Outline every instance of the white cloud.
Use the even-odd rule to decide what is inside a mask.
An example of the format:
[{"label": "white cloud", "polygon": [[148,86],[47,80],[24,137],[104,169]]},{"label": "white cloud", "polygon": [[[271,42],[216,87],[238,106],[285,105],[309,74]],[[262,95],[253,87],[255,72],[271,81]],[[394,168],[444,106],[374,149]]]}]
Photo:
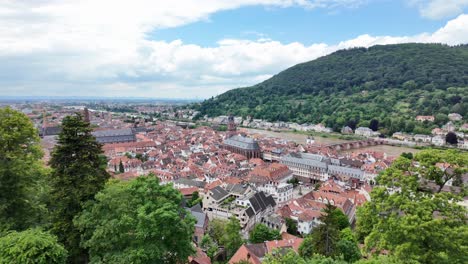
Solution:
[{"label": "white cloud", "polygon": [[406,42],[437,42],[456,44],[468,42],[468,15],[462,15],[448,22],[444,27],[433,33],[402,37],[364,35],[333,45],[319,43],[308,46],[297,42],[286,43],[264,38],[257,40],[225,39],[219,41],[213,48],[185,43],[180,40],[170,42],[159,40],[149,40],[145,34],[161,28],[174,27],[208,18],[209,14],[246,5],[263,5],[284,7],[294,5],[310,8],[334,8],[339,5],[353,6],[366,2],[361,0],[209,0],[161,1],[139,0],[128,1],[92,0],[74,1],[18,0],[0,1],[0,60],[0,95],[66,95],[109,96],[184,97],[206,97],[221,93],[231,88],[250,85],[268,78],[272,75],[294,64],[314,59],[342,48]]},{"label": "white cloud", "polygon": [[421,15],[424,17],[432,19],[439,19],[452,16],[458,15],[464,12],[464,8],[468,7],[468,0],[409,0],[410,5],[418,7]]}]

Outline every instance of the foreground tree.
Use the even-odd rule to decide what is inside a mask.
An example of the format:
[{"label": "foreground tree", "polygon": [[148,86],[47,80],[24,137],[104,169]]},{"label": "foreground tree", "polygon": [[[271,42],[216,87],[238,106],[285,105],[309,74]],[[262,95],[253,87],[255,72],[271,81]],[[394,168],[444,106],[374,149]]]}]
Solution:
[{"label": "foreground tree", "polygon": [[49,233],[36,229],[30,229],[20,232],[13,231],[0,238],[0,264],[61,264],[66,263],[67,253],[63,246],[58,243],[57,238]]},{"label": "foreground tree", "polygon": [[79,247],[80,236],[79,232],[73,225],[73,219],[82,209],[82,204],[87,201],[93,199],[94,195],[101,190],[110,176],[102,165],[102,159],[100,155],[102,154],[101,146],[91,134],[92,130],[89,123],[85,122],[80,114],[65,117],[62,122],[62,131],[58,138],[58,143],[53,151],[50,163],[53,170],[50,177],[51,190],[50,197],[50,206],[52,221],[52,231],[59,237],[59,241],[64,244],[70,254],[70,261],[78,263],[85,262],[87,258],[87,253]]},{"label": "foreground tree", "polygon": [[[415,167],[413,162],[405,158],[400,158],[388,169],[381,174],[378,179],[379,187],[374,188],[371,194],[371,201],[358,209],[357,226],[358,233],[365,243],[365,251],[377,253],[381,250],[388,250],[391,255],[404,262],[439,263],[468,263],[468,257],[466,253],[468,249],[468,227],[466,223],[467,210],[456,202],[463,200],[464,193],[462,189],[459,194],[455,192],[440,192],[449,174],[443,172],[445,167],[440,168],[435,165],[446,158],[446,162],[455,170],[465,170],[467,166],[465,153],[449,151],[439,151],[427,150],[417,154],[415,158],[419,162],[419,166]],[[428,181],[441,183],[435,190],[427,189]]]},{"label": "foreground tree", "polygon": [[186,260],[195,251],[191,244],[195,221],[182,206],[182,195],[170,185],[160,185],[157,177],[150,175],[140,177],[129,182],[121,182],[113,181],[107,184],[105,189],[96,195],[96,200],[87,202],[82,213],[75,220],[75,224],[82,234],[82,246],[89,250],[91,263],[178,263]]},{"label": "foreground tree", "polygon": [[227,258],[231,258],[243,243],[243,240],[240,233],[241,229],[240,223],[238,219],[232,216],[226,226],[226,230],[225,247],[227,254]]},{"label": "foreground tree", "polygon": [[281,235],[278,230],[268,228],[266,225],[262,224],[256,224],[252,230],[249,235],[249,241],[252,243],[261,243],[267,241],[276,240],[281,239]]},{"label": "foreground tree", "polygon": [[297,254],[294,251],[290,250],[286,252],[274,251],[269,254],[267,254],[262,262],[264,264],[292,264],[290,263],[299,264],[346,264],[349,263],[340,259],[334,259],[330,257],[326,257],[321,255],[315,255],[308,257],[302,257]]},{"label": "foreground tree", "polygon": [[39,184],[44,175],[44,170],[40,161],[42,154],[39,144],[39,139],[37,131],[27,116],[8,107],[6,108],[0,108],[0,233],[5,230],[14,229],[20,230],[37,223],[42,208],[39,204],[38,195]]}]

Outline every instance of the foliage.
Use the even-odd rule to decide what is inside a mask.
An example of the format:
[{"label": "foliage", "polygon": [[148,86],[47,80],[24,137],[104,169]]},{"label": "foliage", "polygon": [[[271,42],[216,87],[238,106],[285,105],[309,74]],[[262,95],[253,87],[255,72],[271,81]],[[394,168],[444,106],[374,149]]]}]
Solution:
[{"label": "foliage", "polygon": [[298,235],[297,222],[294,220],[290,218],[285,218],[285,220],[287,228],[287,232],[290,234],[294,235]]},{"label": "foliage", "polygon": [[249,235],[249,239],[251,243],[263,243],[261,242],[276,240],[281,239],[281,235],[279,231],[280,230],[272,229],[268,228],[266,225],[262,224],[258,224],[254,226]]},{"label": "foliage", "polygon": [[24,229],[38,222],[46,210],[41,202],[41,192],[45,171],[40,161],[42,154],[39,144],[39,139],[37,131],[27,116],[8,107],[4,108],[0,108],[0,234],[2,230],[15,229]]},{"label": "foliage", "polygon": [[445,139],[447,143],[452,145],[456,145],[458,144],[458,140],[457,135],[453,132],[448,132],[446,135]]},{"label": "foliage", "polygon": [[240,223],[238,219],[234,217],[230,217],[228,224],[227,222],[225,233],[226,231],[226,238],[224,242],[224,243],[228,258],[231,258],[243,243],[243,240],[240,233],[241,229]]},{"label": "foliage", "polygon": [[139,177],[134,180],[127,182],[112,181],[106,185],[105,189],[97,194],[95,202],[91,201],[87,202],[82,213],[74,220],[75,224],[82,234],[82,246],[89,250],[91,263],[176,263],[185,259],[195,251],[191,243],[195,221],[181,205],[182,195],[170,185],[160,185],[158,178],[153,175]]},{"label": "foliage", "polygon": [[[448,182],[451,181],[453,186],[462,186],[462,175],[468,172],[468,153],[456,150],[425,150],[416,154],[415,161],[419,162],[421,166],[418,168],[410,168],[410,170],[418,169],[414,172],[422,177],[424,181],[433,181],[438,187],[437,192],[441,192]],[[449,166],[445,165],[449,164]]]},{"label": "foliage", "polygon": [[218,244],[218,245],[222,245],[224,246],[226,238],[225,239],[226,234],[225,229],[226,231],[227,222],[219,219],[214,219],[209,223],[208,232],[210,237],[213,238],[214,242]]},{"label": "foliage", "polygon": [[120,173],[124,173],[125,171],[124,165],[123,164],[121,160],[120,159],[119,166],[119,171]]},{"label": "foliage", "polygon": [[71,260],[78,262],[85,261],[87,257],[85,252],[79,247],[80,235],[79,231],[73,226],[73,219],[77,214],[81,212],[83,203],[94,198],[94,195],[102,189],[105,183],[110,176],[106,171],[101,156],[102,151],[101,146],[91,134],[92,131],[88,122],[85,122],[80,114],[65,117],[62,122],[62,130],[58,137],[58,143],[53,150],[50,165],[53,170],[49,177],[49,181],[51,186],[50,197],[50,206],[52,225],[52,232],[58,236],[59,240],[69,252]]},{"label": "foliage", "polygon": [[314,237],[310,235],[306,236],[301,244],[300,243],[299,250],[299,255],[303,257],[310,257],[314,255],[314,246],[313,248],[314,241]]},{"label": "foliage", "polygon": [[[374,188],[371,194],[371,201],[358,209],[357,218],[357,228],[360,239],[364,239],[366,252],[379,252],[383,250],[389,250],[391,255],[405,262],[438,263],[467,263],[468,259],[466,253],[468,249],[468,227],[466,223],[467,210],[456,202],[463,200],[464,193],[462,189],[460,193],[452,192],[441,192],[442,188],[449,179],[455,179],[459,173],[466,172],[467,166],[467,157],[466,153],[450,150],[446,151],[430,150],[424,150],[416,155],[415,161],[419,162],[419,166],[413,166],[414,162],[405,158],[398,158],[390,168],[384,171],[377,179],[380,186]],[[452,164],[453,174],[447,173],[447,169],[440,169],[435,165],[441,162],[446,162]],[[429,182],[435,182],[438,187],[433,190],[427,188]]]},{"label": "foliage", "polygon": [[202,202],[203,198],[203,197],[200,196],[198,191],[195,191],[192,195],[191,200],[187,201],[187,207],[192,207],[196,205],[196,204],[200,204]]},{"label": "foliage", "polygon": [[336,227],[340,230],[350,227],[349,221],[348,217],[344,214],[342,210],[338,208],[336,208],[331,211],[331,215],[328,217],[331,217],[331,220]]},{"label": "foliage", "polygon": [[294,251],[290,250],[285,253],[283,253],[277,250],[272,253],[266,255],[262,263],[267,264],[292,264],[290,263],[299,264],[345,264],[348,263],[340,259],[333,259],[333,258],[315,254],[315,255],[308,257],[302,257],[295,253]]},{"label": "foliage", "polygon": [[204,235],[200,243],[200,248],[202,248],[210,258],[211,259],[213,260],[213,258],[217,252],[218,251],[218,247],[211,237],[208,235]]},{"label": "foliage", "polygon": [[336,217],[336,207],[328,203],[324,209],[322,214],[319,219],[321,223],[320,225],[314,228],[312,232],[307,239],[304,240],[300,247],[300,251],[303,256],[310,256],[310,254],[315,253],[320,254],[326,256],[337,256],[336,244],[340,239],[340,227]]},{"label": "foliage", "polygon": [[452,47],[438,44],[399,44],[395,45],[375,46],[368,48],[357,48],[339,51],[312,61],[296,65],[263,82],[251,87],[234,89],[215,97],[211,98],[196,106],[201,115],[216,116],[230,114],[240,116],[264,119],[270,121],[291,121],[301,123],[322,123],[338,131],[347,124],[353,129],[357,126],[369,126],[372,119],[376,120],[382,132],[388,135],[398,131],[429,134],[432,128],[443,124],[444,119],[437,119],[435,123],[416,122],[414,118],[418,115],[432,115],[456,112],[464,116],[468,115],[468,79],[464,70],[468,68],[468,46],[464,45]]},{"label": "foliage", "polygon": [[47,232],[42,231],[39,229],[28,229],[22,232],[12,231],[0,238],[0,264],[57,264],[66,263],[67,252],[63,246],[59,244],[56,237]]},{"label": "foliage", "polygon": [[361,253],[358,246],[356,242],[351,241],[341,239],[343,240],[338,241],[337,245],[336,246],[337,250],[337,254],[343,256],[343,259],[348,262],[352,263],[360,259],[361,257]]},{"label": "foliage", "polygon": [[404,152],[400,155],[403,157],[411,160],[412,158],[413,160],[414,155],[413,157],[413,153],[409,152]]},{"label": "foliage", "polygon": [[379,255],[380,256],[376,256],[369,258],[371,259],[362,259],[354,263],[357,264],[394,264],[411,263],[410,261],[404,262],[403,261],[391,256]]}]

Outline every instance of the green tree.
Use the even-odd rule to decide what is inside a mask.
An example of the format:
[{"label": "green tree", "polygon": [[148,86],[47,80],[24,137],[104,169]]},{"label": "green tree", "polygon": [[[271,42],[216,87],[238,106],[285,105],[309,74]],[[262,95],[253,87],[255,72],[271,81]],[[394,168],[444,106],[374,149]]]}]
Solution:
[{"label": "green tree", "polygon": [[24,229],[37,223],[39,217],[44,208],[41,204],[37,194],[44,176],[45,172],[40,161],[42,154],[39,144],[39,139],[37,131],[27,116],[8,107],[4,108],[0,108],[0,234],[2,230],[15,229]]},{"label": "green tree", "polygon": [[62,264],[66,263],[67,256],[67,252],[63,246],[58,243],[57,237],[41,230],[36,228],[34,229],[28,229],[21,232],[13,231],[9,232],[4,236],[0,237],[0,264]]},{"label": "green tree", "polygon": [[350,225],[348,217],[344,214],[342,210],[338,208],[334,208],[330,214],[331,220],[336,227],[340,230],[350,227]]},{"label": "green tree", "polygon": [[457,135],[453,132],[448,132],[445,137],[445,139],[447,143],[452,145],[456,145],[458,144],[458,140]]},{"label": "green tree", "polygon": [[[466,253],[468,249],[468,227],[466,223],[467,210],[456,202],[463,200],[464,191],[459,194],[452,192],[440,192],[440,187],[444,185],[448,176],[439,168],[434,165],[442,161],[451,162],[453,170],[467,170],[466,154],[451,150],[447,151],[426,150],[417,154],[415,158],[419,163],[418,167],[412,165],[415,163],[405,158],[399,158],[377,178],[379,186],[374,189],[371,194],[371,201],[358,209],[357,218],[357,227],[360,238],[364,238],[366,251],[378,252],[382,250],[387,250],[394,256],[402,261],[408,262],[433,263],[467,263],[468,259]],[[436,182],[439,187],[433,191],[427,189],[427,181]]]},{"label": "green tree", "polygon": [[225,233],[226,231],[226,238],[224,242],[224,243],[228,258],[232,257],[239,248],[243,243],[243,240],[240,233],[241,229],[240,223],[238,219],[234,217],[230,217],[228,224],[227,222]]},{"label": "green tree", "polygon": [[303,241],[300,245],[299,248],[299,255],[305,258],[312,257],[314,254],[314,250],[313,246],[314,242],[313,238],[314,239],[312,235],[309,235],[305,237]]},{"label": "green tree", "polygon": [[251,243],[261,243],[265,241],[268,241],[281,239],[281,235],[279,231],[275,229],[271,229],[266,226],[266,225],[262,224],[258,224],[254,226],[249,235],[249,239]]},{"label": "green tree", "polygon": [[212,261],[213,259],[213,258],[218,251],[218,247],[211,237],[208,235],[204,235],[201,241],[200,246],[207,254],[210,258]]},{"label": "green tree", "polygon": [[287,228],[287,232],[290,234],[294,235],[298,235],[299,234],[298,232],[297,225],[297,221],[294,220],[290,218],[286,218],[285,220]]},{"label": "green tree", "polygon": [[266,255],[262,263],[267,264],[292,264],[290,263],[299,264],[345,264],[349,263],[340,259],[335,259],[321,255],[316,254],[312,256],[308,257],[302,257],[297,254],[293,251],[289,250],[286,252],[281,252],[280,250],[276,250],[271,253]]},{"label": "green tree", "polygon": [[328,203],[323,210],[323,214],[319,217],[321,224],[313,229],[312,234],[312,241],[313,251],[318,254],[326,256],[332,256],[336,255],[336,243],[340,240],[339,233],[339,227],[334,214],[336,207]]},{"label": "green tree", "polygon": [[75,224],[82,234],[82,246],[89,250],[91,263],[177,263],[184,260],[195,251],[192,245],[192,238],[195,220],[182,206],[182,195],[170,185],[160,185],[158,178],[153,175],[139,177],[134,180],[127,182],[110,181],[104,189],[96,195],[96,200],[87,202],[82,213],[75,218]]},{"label": "green tree", "polygon": [[419,162],[421,166],[416,168],[407,166],[405,167],[400,167],[400,170],[404,170],[405,168],[414,174],[421,175],[422,179],[426,181],[433,181],[438,187],[437,192],[441,192],[447,182],[451,180],[454,186],[462,186],[462,175],[468,172],[468,155],[466,152],[462,152],[458,150],[433,150],[431,149],[422,151],[416,154],[415,161]]},{"label": "green tree", "polygon": [[124,164],[123,166],[122,160],[120,160],[119,165],[119,171],[120,173],[124,173],[125,171]]},{"label": "green tree", "polygon": [[211,238],[213,238],[214,242],[221,246],[221,245],[225,246],[224,245],[226,238],[225,239],[226,234],[225,229],[226,231],[227,222],[219,219],[213,219],[209,224],[208,228],[208,232]]},{"label": "green tree", "polygon": [[192,195],[191,199],[187,202],[187,206],[190,207],[192,207],[196,205],[197,204],[201,203],[203,198],[201,197],[200,196],[198,191],[195,191]]},{"label": "green tree", "polygon": [[353,242],[357,242],[356,236],[355,235],[351,229],[352,228],[348,227],[340,231],[340,240],[345,240]]},{"label": "green tree", "polygon": [[80,114],[65,117],[62,122],[62,130],[58,137],[58,143],[53,150],[50,164],[53,170],[50,176],[49,181],[51,186],[50,199],[50,207],[52,222],[52,232],[58,236],[59,240],[69,252],[70,256],[70,261],[78,263],[85,262],[87,258],[87,253],[79,247],[80,237],[80,233],[73,225],[73,219],[82,209],[82,204],[89,200],[93,199],[95,194],[101,190],[110,176],[102,165],[101,152],[102,154],[101,146],[91,134],[92,131],[88,122],[85,122]]},{"label": "green tree", "polygon": [[361,253],[359,248],[356,242],[351,241],[341,239],[343,240],[338,241],[337,245],[336,246],[337,250],[337,254],[343,256],[344,260],[350,263],[352,263],[360,259],[361,257]]},{"label": "green tree", "polygon": [[412,158],[413,160],[413,153],[409,152],[404,152],[400,155],[403,157],[411,160]]}]

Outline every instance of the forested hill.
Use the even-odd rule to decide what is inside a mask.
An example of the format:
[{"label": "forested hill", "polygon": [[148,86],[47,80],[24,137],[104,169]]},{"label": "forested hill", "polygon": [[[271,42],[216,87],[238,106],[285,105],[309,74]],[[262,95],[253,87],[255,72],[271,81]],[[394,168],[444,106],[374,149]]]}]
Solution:
[{"label": "forested hill", "polygon": [[203,115],[215,116],[229,114],[247,116],[274,121],[291,121],[301,123],[315,123],[321,122],[337,130],[346,124],[367,126],[371,119],[377,119],[384,134],[398,131],[417,132],[421,133],[429,131],[430,125],[420,125],[413,120],[416,115],[438,115],[437,123],[446,122],[448,112],[456,112],[466,116],[468,109],[468,45],[451,47],[437,44],[399,44],[395,45],[381,45],[368,48],[357,48],[339,51],[312,61],[293,66],[265,81],[251,87],[234,89],[205,101],[198,106]]}]

